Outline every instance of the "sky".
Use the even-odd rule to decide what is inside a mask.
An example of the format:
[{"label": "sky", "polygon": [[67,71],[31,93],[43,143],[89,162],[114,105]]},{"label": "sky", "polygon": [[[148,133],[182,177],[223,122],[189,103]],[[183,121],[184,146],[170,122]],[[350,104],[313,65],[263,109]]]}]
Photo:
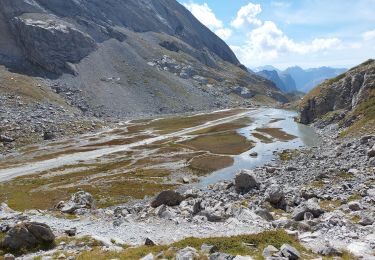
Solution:
[{"label": "sky", "polygon": [[225,41],[235,53],[241,62],[250,68],[267,65],[272,65],[280,69],[284,69],[288,67],[297,65],[306,68],[326,66],[345,68],[350,68],[370,58],[375,58],[375,0],[251,0],[177,0],[182,4],[199,20]]}]

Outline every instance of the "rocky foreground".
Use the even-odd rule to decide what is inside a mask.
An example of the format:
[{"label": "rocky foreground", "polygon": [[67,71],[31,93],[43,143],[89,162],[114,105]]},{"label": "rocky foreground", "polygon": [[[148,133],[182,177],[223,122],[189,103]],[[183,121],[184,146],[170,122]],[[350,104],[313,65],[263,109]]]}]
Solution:
[{"label": "rocky foreground", "polygon": [[[15,212],[3,204],[0,208],[0,230],[5,238],[2,244],[3,250],[11,252],[19,252],[22,248],[33,249],[38,248],[51,240],[52,235],[58,238],[47,251],[39,251],[21,257],[26,260],[41,255],[42,259],[61,258],[75,259],[79,254],[93,250],[99,245],[100,250],[107,250],[123,251],[124,245],[140,246],[146,244],[170,244],[188,237],[225,237],[243,234],[252,234],[272,230],[283,230],[312,252],[308,255],[287,244],[280,248],[276,248],[271,243],[266,249],[258,248],[266,259],[311,259],[318,256],[350,257],[348,259],[375,259],[375,136],[370,135],[354,139],[343,139],[326,138],[322,146],[295,151],[283,151],[276,160],[262,167],[237,173],[233,182],[222,182],[203,189],[188,188],[178,191],[164,191],[153,199],[147,199],[105,209],[96,209],[94,200],[91,195],[83,191],[73,195],[71,201],[59,203],[53,211],[34,210],[25,212]],[[191,247],[176,249],[172,257],[179,259],[191,259],[195,256],[207,255],[210,259],[232,259],[236,257],[215,252],[221,249],[193,248],[196,244]],[[93,244],[91,240],[68,243],[58,239],[66,235],[77,238],[88,237],[100,242]],[[27,229],[33,223],[41,227],[47,235]],[[156,258],[168,258],[164,250]],[[154,254],[144,259],[154,259]],[[237,259],[252,259],[251,257]]]}]

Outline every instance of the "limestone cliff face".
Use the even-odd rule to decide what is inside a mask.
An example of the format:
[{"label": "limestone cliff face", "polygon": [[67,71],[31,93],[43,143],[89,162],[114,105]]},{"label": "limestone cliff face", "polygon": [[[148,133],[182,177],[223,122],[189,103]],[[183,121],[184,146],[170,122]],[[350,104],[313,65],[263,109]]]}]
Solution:
[{"label": "limestone cliff face", "polygon": [[309,124],[331,112],[341,111],[342,112],[337,119],[343,119],[353,112],[366,102],[373,101],[374,99],[373,93],[375,88],[375,60],[370,60],[333,79],[328,80],[323,83],[311,91],[302,101],[300,105],[300,121],[305,124]]},{"label": "limestone cliff face", "polygon": [[74,70],[72,63],[76,63],[93,51],[96,47],[96,43],[90,36],[75,28],[75,26],[61,20],[54,16],[46,14],[37,14],[31,13],[16,17],[11,20],[11,28],[18,42],[25,54],[28,60],[39,65],[49,71],[53,72],[60,73],[64,70]]}]

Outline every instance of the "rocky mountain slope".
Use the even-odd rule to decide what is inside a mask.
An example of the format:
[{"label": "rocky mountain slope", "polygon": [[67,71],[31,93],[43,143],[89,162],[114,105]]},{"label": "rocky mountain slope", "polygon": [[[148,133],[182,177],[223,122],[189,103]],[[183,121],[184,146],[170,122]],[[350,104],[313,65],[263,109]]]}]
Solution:
[{"label": "rocky mountain slope", "polygon": [[177,1],[157,0],[102,1],[17,0],[3,0],[0,5],[0,29],[2,36],[0,43],[0,63],[5,65],[8,69],[24,74],[46,78],[47,85],[85,113],[91,115],[128,117],[161,113],[172,113],[231,106],[255,97],[255,101],[286,101],[285,97],[268,81],[246,71],[229,47],[218,37],[203,25]]},{"label": "rocky mountain slope", "polygon": [[275,83],[275,84],[282,92],[287,93],[297,91],[296,84],[293,78],[289,74],[281,72],[279,72],[276,70],[263,70],[256,73],[261,76],[266,78]]},{"label": "rocky mountain slope", "polygon": [[324,82],[305,96],[300,105],[301,114],[300,121],[306,124],[316,122],[321,126],[325,126],[329,124],[335,123],[344,128],[349,127],[349,131],[361,132],[362,131],[374,131],[375,113],[375,60],[368,60],[360,65],[351,69],[347,72]]},{"label": "rocky mountain slope", "polygon": [[313,68],[305,70],[298,66],[288,68],[283,72],[290,75],[295,80],[297,88],[300,91],[306,93],[318,85],[322,82],[327,79],[332,78],[346,71],[346,69],[339,69],[327,67]]}]

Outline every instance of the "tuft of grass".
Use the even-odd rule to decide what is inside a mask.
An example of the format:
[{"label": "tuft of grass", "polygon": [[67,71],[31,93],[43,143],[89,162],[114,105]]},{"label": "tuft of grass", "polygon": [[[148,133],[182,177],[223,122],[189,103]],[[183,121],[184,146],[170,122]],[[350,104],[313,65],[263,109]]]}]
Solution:
[{"label": "tuft of grass", "polygon": [[323,200],[319,202],[320,207],[325,210],[328,211],[333,211],[339,207],[340,205],[341,207],[341,201],[339,200]]},{"label": "tuft of grass", "polygon": [[360,200],[362,199],[362,196],[358,194],[353,194],[349,196],[347,200],[349,201],[347,202],[350,202]]},{"label": "tuft of grass", "polygon": [[300,151],[298,150],[285,150],[283,151],[278,154],[280,159],[280,160],[285,161],[289,161],[296,157],[300,154]]}]

